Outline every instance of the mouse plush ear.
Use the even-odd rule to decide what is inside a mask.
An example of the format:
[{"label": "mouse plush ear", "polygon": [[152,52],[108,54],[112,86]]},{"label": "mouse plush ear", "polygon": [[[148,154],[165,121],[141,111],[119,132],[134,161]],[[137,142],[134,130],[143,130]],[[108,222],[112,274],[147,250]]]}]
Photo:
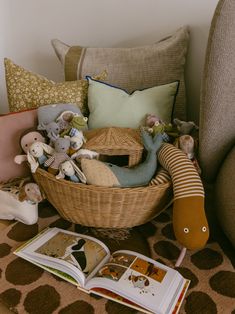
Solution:
[{"label": "mouse plush ear", "polygon": [[60,170],[58,174],[57,176],[56,174],[56,179],[64,179],[65,177],[65,176],[61,169]]},{"label": "mouse plush ear", "polygon": [[25,201],[27,196],[25,190],[25,186],[21,187],[21,188],[18,195],[18,200],[21,202]]},{"label": "mouse plush ear", "polygon": [[42,143],[40,144],[45,152],[51,155],[54,153],[54,150],[51,146],[44,143]]},{"label": "mouse plush ear", "polygon": [[46,124],[42,122],[43,123],[41,123],[37,126],[37,130],[46,130]]},{"label": "mouse plush ear", "polygon": [[29,151],[27,154],[27,159],[30,165],[31,172],[34,173],[35,173],[37,169],[39,166],[39,164],[36,160],[30,153]]},{"label": "mouse plush ear", "polygon": [[84,174],[76,164],[71,160],[70,162],[72,165],[77,175],[82,183],[86,183],[87,180],[85,175]]}]

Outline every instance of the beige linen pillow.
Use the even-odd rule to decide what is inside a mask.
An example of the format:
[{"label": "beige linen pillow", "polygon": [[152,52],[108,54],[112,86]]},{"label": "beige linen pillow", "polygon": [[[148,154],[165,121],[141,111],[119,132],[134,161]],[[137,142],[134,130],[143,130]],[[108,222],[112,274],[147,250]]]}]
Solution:
[{"label": "beige linen pillow", "polygon": [[130,93],[136,90],[144,89],[176,81],[180,81],[179,89],[174,110],[174,116],[182,119],[186,119],[185,100],[184,69],[186,57],[189,35],[188,27],[182,27],[171,36],[151,45],[131,48],[89,48],[77,46],[69,46],[56,39],[52,40],[52,44],[57,55],[64,67],[65,77],[66,80],[74,80],[84,78],[86,75],[91,76],[106,69],[108,73],[107,82],[112,85],[118,86]]},{"label": "beige linen pillow", "polygon": [[16,112],[28,109],[36,108],[45,105],[59,103],[72,103],[77,105],[81,109],[82,113],[86,114],[86,105],[88,85],[87,80],[81,80],[66,82],[56,83],[40,75],[31,72],[15,64],[10,59],[5,59],[5,73],[9,106],[9,110],[12,112]]}]

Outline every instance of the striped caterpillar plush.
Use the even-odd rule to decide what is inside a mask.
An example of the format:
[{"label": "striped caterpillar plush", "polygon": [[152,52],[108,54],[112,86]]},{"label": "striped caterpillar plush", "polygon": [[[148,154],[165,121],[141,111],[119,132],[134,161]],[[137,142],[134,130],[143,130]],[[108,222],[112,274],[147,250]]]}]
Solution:
[{"label": "striped caterpillar plush", "polygon": [[167,170],[171,176],[173,184],[174,199],[173,212],[173,226],[175,235],[179,243],[181,243],[186,249],[198,249],[203,247],[207,242],[209,235],[209,230],[204,208],[204,189],[200,178],[193,164],[182,151],[170,144],[163,144],[160,149],[158,155],[158,159],[163,168]]}]

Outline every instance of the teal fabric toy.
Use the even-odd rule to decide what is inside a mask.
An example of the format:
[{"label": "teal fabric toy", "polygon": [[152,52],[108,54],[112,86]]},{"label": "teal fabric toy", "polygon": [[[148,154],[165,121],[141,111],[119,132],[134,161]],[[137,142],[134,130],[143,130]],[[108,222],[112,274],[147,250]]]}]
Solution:
[{"label": "teal fabric toy", "polygon": [[160,147],[163,141],[162,134],[158,134],[154,137],[153,137],[145,131],[143,129],[141,133],[143,144],[147,152],[147,156],[144,162],[132,168],[120,167],[116,165],[109,163],[102,162],[97,160],[81,159],[81,167],[83,172],[87,179],[87,183],[90,184],[109,187],[111,186],[128,187],[134,187],[147,185],[153,176],[156,171],[157,163],[157,158],[156,154]]}]

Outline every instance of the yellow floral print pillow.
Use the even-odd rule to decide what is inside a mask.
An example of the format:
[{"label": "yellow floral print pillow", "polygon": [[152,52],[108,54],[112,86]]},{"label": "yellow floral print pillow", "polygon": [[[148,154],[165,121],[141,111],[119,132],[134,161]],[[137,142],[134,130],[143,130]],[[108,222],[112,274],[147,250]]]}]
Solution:
[{"label": "yellow floral print pillow", "polygon": [[9,110],[12,112],[16,112],[28,109],[36,108],[40,106],[57,103],[74,103],[79,107],[85,116],[87,113],[87,96],[88,84],[87,80],[80,80],[57,83],[37,74],[31,72],[15,64],[10,60],[6,58],[4,61],[5,63],[5,73],[9,106]]}]

